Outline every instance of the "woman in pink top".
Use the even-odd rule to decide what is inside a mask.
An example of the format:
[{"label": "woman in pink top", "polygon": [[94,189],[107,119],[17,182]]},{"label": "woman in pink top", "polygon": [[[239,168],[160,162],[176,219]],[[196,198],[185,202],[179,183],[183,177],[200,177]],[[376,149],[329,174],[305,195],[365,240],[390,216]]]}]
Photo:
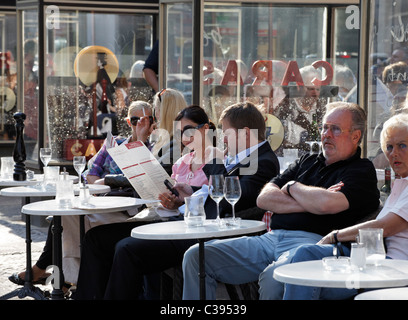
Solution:
[{"label": "woman in pink top", "polygon": [[[208,179],[202,169],[205,164],[204,160],[206,147],[215,145],[215,125],[209,119],[203,108],[199,106],[193,105],[182,110],[178,115],[175,120],[181,131],[181,141],[187,150],[191,151],[180,158],[172,167],[172,178],[178,182],[183,182],[193,186],[201,186],[208,183]],[[177,208],[181,205],[180,200],[175,197],[169,192],[160,195],[161,204],[168,209],[173,209]]]}]

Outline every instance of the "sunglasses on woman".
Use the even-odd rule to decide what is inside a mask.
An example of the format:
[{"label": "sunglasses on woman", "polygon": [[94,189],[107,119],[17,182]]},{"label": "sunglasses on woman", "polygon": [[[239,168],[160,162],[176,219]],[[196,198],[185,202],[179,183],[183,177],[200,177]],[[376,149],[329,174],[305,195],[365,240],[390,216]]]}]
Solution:
[{"label": "sunglasses on woman", "polygon": [[[134,116],[129,118],[130,121],[133,126],[136,126],[138,122],[141,118],[141,117]],[[149,116],[150,125],[152,125],[155,120],[154,116]]]},{"label": "sunglasses on woman", "polygon": [[201,128],[206,124],[204,123],[202,124],[200,124],[195,127],[190,125],[188,125],[183,128],[181,132],[181,136],[185,136],[185,137],[189,138],[193,136],[194,136],[196,130],[197,130]]}]

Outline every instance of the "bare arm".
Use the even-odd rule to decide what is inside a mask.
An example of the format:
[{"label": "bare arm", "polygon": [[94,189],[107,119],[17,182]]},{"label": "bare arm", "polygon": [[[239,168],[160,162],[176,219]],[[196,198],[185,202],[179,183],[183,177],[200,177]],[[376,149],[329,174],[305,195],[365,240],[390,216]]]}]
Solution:
[{"label": "bare arm", "polygon": [[[345,195],[341,192],[337,192],[343,184],[341,182],[327,189],[313,186],[307,186],[298,182],[290,188],[290,195],[299,203],[301,203],[302,207],[308,212],[320,215],[331,214],[335,214],[343,211],[349,209],[349,203]],[[287,188],[286,185],[281,189],[287,192]]]},{"label": "bare arm", "polygon": [[359,224],[337,231],[334,231],[325,236],[318,244],[328,244],[333,242],[333,233],[337,232],[337,237],[338,241],[342,242],[351,241],[355,241],[359,231],[359,229],[368,228],[383,228],[383,237],[388,237],[396,234],[408,228],[408,222],[399,216],[391,212],[386,215],[380,219],[376,220],[372,220]]},{"label": "bare arm", "polygon": [[104,179],[99,177],[100,176],[92,175],[87,175],[86,178],[88,183],[91,184],[104,184]]},{"label": "bare arm", "polygon": [[262,190],[259,195],[257,199],[257,206],[263,209],[271,211],[275,213],[283,213],[304,212],[305,210],[297,201],[281,189],[275,184],[271,183],[267,183]]},{"label": "bare arm", "polygon": [[146,67],[143,71],[144,78],[153,89],[156,92],[158,92],[158,81],[156,73],[151,69],[147,68]]},{"label": "bare arm", "polygon": [[343,184],[339,183],[327,189],[311,186],[307,186],[297,182],[290,188],[290,196],[287,191],[287,184],[280,189],[278,186],[272,183],[268,183],[261,192],[257,200],[258,207],[280,214],[299,212],[308,212],[316,214],[334,214],[346,210],[349,206],[348,200],[341,192],[337,192]]}]

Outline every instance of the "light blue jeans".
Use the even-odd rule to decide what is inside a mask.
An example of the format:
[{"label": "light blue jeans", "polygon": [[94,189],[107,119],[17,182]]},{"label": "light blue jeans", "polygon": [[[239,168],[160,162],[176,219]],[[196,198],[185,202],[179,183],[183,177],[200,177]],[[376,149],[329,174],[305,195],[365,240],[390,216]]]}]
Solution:
[{"label": "light blue jeans", "polygon": [[[260,299],[282,299],[283,291],[283,284],[273,279],[273,269],[280,265],[290,263],[292,256],[296,250],[296,248],[305,243],[314,244],[320,240],[323,236],[317,234],[301,231],[274,230],[260,236],[246,237],[222,240],[213,240],[205,243],[206,298],[209,300],[216,300],[216,295],[217,281],[230,284],[242,284],[259,280],[260,288]],[[198,244],[189,248],[184,255],[183,266],[184,283],[183,292],[183,299],[190,300],[195,300],[199,299],[199,253]]]}]

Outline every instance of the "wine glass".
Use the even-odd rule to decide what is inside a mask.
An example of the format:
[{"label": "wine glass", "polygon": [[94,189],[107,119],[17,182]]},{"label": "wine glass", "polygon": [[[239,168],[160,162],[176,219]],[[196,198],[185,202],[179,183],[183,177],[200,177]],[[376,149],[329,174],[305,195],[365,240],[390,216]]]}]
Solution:
[{"label": "wine glass", "polygon": [[227,201],[232,205],[233,220],[235,223],[235,204],[237,203],[241,196],[241,189],[240,185],[239,178],[238,176],[230,176],[232,177],[227,177],[225,178],[224,189],[224,196]]},{"label": "wine glass", "polygon": [[84,156],[74,156],[73,160],[73,164],[74,168],[78,174],[79,176],[79,185],[81,185],[81,174],[84,170],[86,165],[86,157]]},{"label": "wine glass", "polygon": [[212,199],[216,202],[217,208],[217,216],[216,221],[219,225],[220,219],[219,204],[222,199],[224,196],[224,176],[222,175],[211,175],[209,181],[209,194]]},{"label": "wine glass", "polygon": [[52,154],[51,148],[40,148],[40,158],[45,167],[47,167],[49,162],[50,162]]}]

